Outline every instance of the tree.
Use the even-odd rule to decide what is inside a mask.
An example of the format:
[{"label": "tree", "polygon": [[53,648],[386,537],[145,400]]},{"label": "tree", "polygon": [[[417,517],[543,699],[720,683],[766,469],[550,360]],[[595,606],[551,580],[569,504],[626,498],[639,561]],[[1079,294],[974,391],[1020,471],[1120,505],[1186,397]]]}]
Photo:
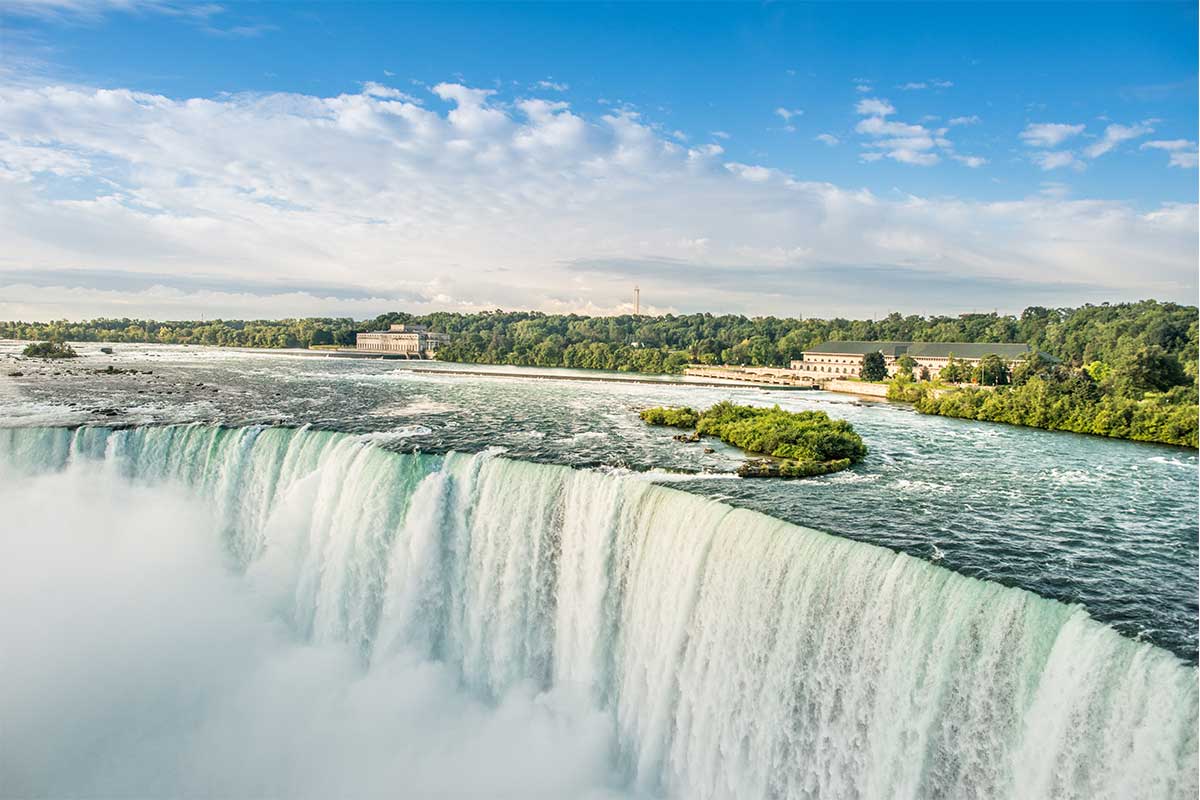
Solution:
[{"label": "tree", "polygon": [[956,361],[952,353],[948,357],[947,364],[940,370],[940,377],[944,380],[951,383],[957,383],[962,382],[967,379],[966,368],[961,362]]},{"label": "tree", "polygon": [[1138,399],[1147,391],[1161,392],[1189,381],[1179,360],[1168,353],[1158,344],[1140,347],[1126,347],[1121,350],[1112,369],[1111,379],[1118,393],[1124,396]]},{"label": "tree", "polygon": [[922,381],[931,381],[931,374],[929,368],[926,366],[922,366],[919,373],[919,379]]},{"label": "tree", "polygon": [[913,369],[917,366],[917,362],[912,357],[905,353],[898,358],[895,363],[897,368],[897,372],[903,372],[911,377],[913,373]]},{"label": "tree", "polygon": [[1006,362],[997,355],[990,354],[983,357],[975,371],[978,381],[982,385],[996,386],[1008,384],[1009,372]]},{"label": "tree", "polygon": [[866,381],[879,381],[884,380],[887,376],[887,370],[885,358],[881,352],[875,351],[865,355],[863,361],[863,365],[860,372],[860,377]]}]

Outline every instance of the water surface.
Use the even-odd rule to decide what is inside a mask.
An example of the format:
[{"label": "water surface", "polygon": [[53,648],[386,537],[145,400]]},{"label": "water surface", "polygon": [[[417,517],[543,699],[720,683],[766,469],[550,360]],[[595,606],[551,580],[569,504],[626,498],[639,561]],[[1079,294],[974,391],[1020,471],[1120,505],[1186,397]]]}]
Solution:
[{"label": "water surface", "polygon": [[[966,574],[1028,589],[1041,596],[1084,605],[1092,615],[1131,637],[1146,639],[1194,662],[1197,645],[1197,457],[1193,450],[919,415],[906,406],[825,393],[690,385],[674,379],[658,383],[584,382],[518,377],[547,370],[309,357],[188,347],[117,345],[113,356],[101,355],[96,344],[79,346],[86,357],[66,364],[34,365],[13,359],[20,346],[0,343],[0,426],[199,422],[241,425],[284,424],[378,435],[386,447],[405,452],[476,452],[495,447],[514,459],[644,473],[647,479],[848,538],[889,547]],[[666,403],[703,407],[723,399],[758,405],[777,403],[790,410],[819,409],[852,422],[871,449],[866,460],[851,471],[801,482],[739,480],[733,473],[744,455],[717,442],[683,445],[672,440],[670,430],[647,427],[636,418],[638,408]],[[138,374],[95,374],[109,364]],[[491,372],[487,375],[437,374],[449,369]],[[24,377],[5,377],[19,367]]]}]

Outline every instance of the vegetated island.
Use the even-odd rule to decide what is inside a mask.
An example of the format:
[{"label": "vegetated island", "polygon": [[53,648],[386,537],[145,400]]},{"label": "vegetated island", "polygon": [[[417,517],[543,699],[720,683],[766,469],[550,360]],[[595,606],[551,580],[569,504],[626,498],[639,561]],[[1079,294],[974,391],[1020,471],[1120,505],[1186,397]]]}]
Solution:
[{"label": "vegetated island", "polygon": [[32,358],[53,359],[65,359],[78,357],[78,353],[69,345],[58,341],[48,341],[29,344],[22,351],[23,356]]},{"label": "vegetated island", "polygon": [[640,412],[640,418],[649,424],[668,426],[695,431],[686,441],[698,441],[701,436],[710,435],[760,457],[747,461],[737,471],[742,477],[776,477],[799,478],[818,476],[843,470],[865,458],[868,449],[848,421],[831,419],[826,413],[819,411],[788,412],[777,406],[766,408],[736,405],[724,400],[703,412],[686,407],[673,408],[661,407],[649,408]]}]

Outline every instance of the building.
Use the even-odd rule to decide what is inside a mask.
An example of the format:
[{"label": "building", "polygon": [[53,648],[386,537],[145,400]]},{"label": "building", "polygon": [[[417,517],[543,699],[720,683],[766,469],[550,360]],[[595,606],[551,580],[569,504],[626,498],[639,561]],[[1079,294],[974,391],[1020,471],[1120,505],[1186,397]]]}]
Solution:
[{"label": "building", "polygon": [[423,325],[391,324],[387,332],[365,332],[356,334],[356,350],[362,351],[404,356],[408,358],[434,358],[439,347],[450,342],[447,334],[431,332]]},{"label": "building", "polygon": [[857,377],[861,372],[864,356],[872,352],[882,352],[890,376],[896,373],[896,360],[906,354],[916,362],[915,371],[919,372],[922,367],[928,368],[931,377],[936,378],[952,357],[959,363],[974,367],[987,355],[996,355],[1008,362],[1023,361],[1031,351],[1025,343],[996,343],[860,341],[828,341],[804,351],[802,360],[793,360],[790,367],[804,377],[820,380],[835,378]]}]

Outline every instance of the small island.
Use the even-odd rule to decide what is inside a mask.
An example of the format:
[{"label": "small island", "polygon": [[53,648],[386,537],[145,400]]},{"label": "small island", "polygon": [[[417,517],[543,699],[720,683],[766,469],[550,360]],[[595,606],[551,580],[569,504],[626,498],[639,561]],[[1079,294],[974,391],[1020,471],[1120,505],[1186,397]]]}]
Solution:
[{"label": "small island", "polygon": [[670,408],[663,407],[649,408],[640,412],[641,419],[649,424],[674,427],[695,431],[691,436],[679,437],[686,441],[698,441],[701,436],[711,435],[759,457],[748,461],[739,468],[738,474],[744,477],[776,477],[799,478],[823,475],[843,470],[865,458],[867,449],[861,438],[845,420],[836,420],[819,411],[788,412],[777,406],[766,408],[737,405],[724,400],[705,411],[697,411],[688,407]]},{"label": "small island", "polygon": [[49,341],[45,342],[38,342],[27,345],[22,352],[23,356],[31,358],[54,359],[65,359],[78,357],[78,353],[71,347],[63,342]]}]

